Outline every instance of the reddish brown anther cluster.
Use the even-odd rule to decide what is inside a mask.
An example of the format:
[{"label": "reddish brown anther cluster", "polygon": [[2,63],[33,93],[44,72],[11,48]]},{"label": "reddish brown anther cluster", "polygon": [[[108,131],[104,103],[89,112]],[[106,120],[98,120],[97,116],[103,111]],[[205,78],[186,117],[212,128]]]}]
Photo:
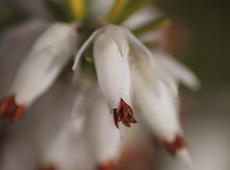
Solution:
[{"label": "reddish brown anther cluster", "polygon": [[185,147],[186,145],[186,143],[183,137],[179,135],[178,134],[173,142],[164,142],[165,147],[170,154],[174,155],[178,152],[177,151]]},{"label": "reddish brown anther cluster", "polygon": [[5,98],[0,104],[0,118],[6,118],[11,119],[9,120],[13,123],[19,119],[24,115],[25,111],[25,107],[22,105],[17,105],[15,101],[15,96],[13,95],[10,96]]},{"label": "reddish brown anther cluster", "polygon": [[129,127],[131,127],[130,123],[137,123],[136,119],[133,116],[133,111],[131,107],[121,98],[119,105],[119,107],[114,109],[113,110],[114,121],[117,128],[119,128],[119,127],[118,123],[121,122],[126,126]]},{"label": "reddish brown anther cluster", "polygon": [[42,170],[57,170],[55,166],[51,165],[47,166],[44,167],[40,169]]},{"label": "reddish brown anther cluster", "polygon": [[117,170],[118,168],[116,164],[117,163],[115,163],[112,161],[108,161],[108,162],[104,164],[99,166],[97,169],[98,170]]}]

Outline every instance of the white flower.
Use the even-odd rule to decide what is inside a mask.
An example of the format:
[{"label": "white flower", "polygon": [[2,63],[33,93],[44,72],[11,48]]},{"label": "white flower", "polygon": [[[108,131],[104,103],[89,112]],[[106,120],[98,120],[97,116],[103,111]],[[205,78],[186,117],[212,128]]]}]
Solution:
[{"label": "white flower", "polygon": [[29,107],[36,99],[46,92],[56,79],[65,66],[70,61],[71,57],[75,51],[76,47],[76,32],[73,25],[58,23],[56,23],[49,28],[34,44],[31,50],[28,55],[24,60],[19,68],[17,73],[10,88],[9,97],[6,97],[4,101],[0,105],[0,116],[8,117],[13,121],[14,121],[21,117],[25,110],[25,108]]},{"label": "white flower", "polygon": [[129,127],[131,126],[130,123],[137,123],[133,116],[133,110],[131,106],[131,81],[129,61],[130,60],[129,56],[131,52],[130,47],[135,48],[148,56],[151,56],[151,52],[149,52],[139,40],[129,31],[124,28],[117,26],[113,25],[109,25],[96,30],[82,46],[76,56],[75,61],[73,68],[75,70],[78,65],[83,52],[89,46],[91,42],[95,39],[93,53],[97,75],[100,87],[103,94],[111,110],[113,110],[115,124],[118,128],[120,122]]},{"label": "white flower", "polygon": [[102,169],[110,167],[116,167],[121,154],[121,149],[122,143],[119,132],[115,126],[113,124],[113,119],[108,113],[110,112],[103,97],[99,94],[100,95],[96,94],[96,96],[92,99],[91,103],[91,107],[88,111],[87,128],[86,132],[87,136],[87,140],[90,148],[91,148],[93,158],[95,161],[98,167]]},{"label": "white flower", "polygon": [[44,149],[45,153],[43,155],[42,162],[42,166],[44,170],[48,170],[49,168],[70,170],[79,169],[92,169],[92,166],[102,167],[113,166],[117,166],[117,162],[121,153],[121,149],[122,143],[119,133],[117,129],[113,124],[113,118],[108,114],[109,110],[104,99],[100,93],[98,89],[97,89],[84,95],[77,95],[75,108],[73,113],[75,116],[70,118],[65,124],[63,128],[55,139],[53,139],[49,145]]},{"label": "white flower", "polygon": [[57,170],[61,169],[66,170],[75,170],[77,169],[88,170],[92,169],[93,164],[91,156],[88,149],[87,142],[84,137],[76,133],[71,123],[67,122],[63,128],[55,139],[50,144],[45,151],[42,156],[42,160],[41,164],[42,170]]},{"label": "white flower", "polygon": [[[41,157],[40,164],[41,170],[57,170],[61,169],[66,170],[77,170],[75,169],[84,170],[89,170],[93,168],[94,164],[92,157],[90,153],[90,148],[88,145],[86,134],[87,135],[86,129],[88,124],[87,124],[88,115],[86,111],[90,102],[88,99],[88,93],[82,93],[81,91],[77,91],[74,102],[73,108],[66,110],[66,113],[61,113],[62,115],[67,114],[67,115],[62,121],[58,121],[60,127],[57,132],[57,126],[52,133],[48,131],[46,136],[43,131],[48,128],[43,123],[44,128],[39,131],[42,135],[38,135],[36,139],[37,145],[42,147],[39,150]],[[57,122],[57,117],[53,118],[53,120]],[[49,130],[52,129],[52,123],[49,127]]]},{"label": "white flower", "polygon": [[[178,87],[178,83],[182,83],[192,88],[196,89],[199,85],[197,78],[184,66],[160,53],[156,56],[153,56],[152,52],[141,43],[131,32],[124,28],[112,25],[108,25],[95,31],[87,41],[83,45],[76,57],[73,69],[77,67],[81,56],[84,51],[95,38],[93,52],[96,70],[99,83],[101,90],[109,106],[113,111],[115,124],[118,128],[120,122],[129,127],[131,123],[135,123],[136,121],[133,117],[133,112],[131,106],[132,98],[132,93],[134,93],[134,102],[142,112],[142,116],[146,123],[155,134],[162,142],[170,153],[182,157],[188,161],[189,157],[186,148],[186,143],[183,136],[183,132],[180,125],[178,111],[179,106]],[[131,82],[131,74],[132,76],[132,85]]]},{"label": "white flower", "polygon": [[[142,113],[143,119],[148,126],[162,143],[171,154],[180,156],[187,161],[189,161],[189,157],[186,148],[186,143],[183,136],[183,132],[179,120],[179,97],[177,92],[178,88],[178,83],[181,82],[193,88],[197,88],[199,83],[195,76],[185,67],[176,62],[171,59],[165,57],[166,54],[162,53],[158,56],[154,57],[154,64],[152,68],[146,61],[142,59],[137,62],[133,62],[132,66],[133,76],[133,80],[135,85],[134,89],[135,103]],[[137,53],[136,57],[142,58]],[[164,58],[159,58],[164,55]]]}]

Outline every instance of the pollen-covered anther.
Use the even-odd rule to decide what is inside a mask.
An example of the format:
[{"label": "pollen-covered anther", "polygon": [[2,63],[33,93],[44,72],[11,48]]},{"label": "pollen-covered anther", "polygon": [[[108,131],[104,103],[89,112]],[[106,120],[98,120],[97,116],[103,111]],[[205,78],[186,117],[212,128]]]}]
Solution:
[{"label": "pollen-covered anther", "polygon": [[173,142],[164,142],[164,145],[168,152],[173,155],[176,155],[177,151],[185,147],[186,147],[186,143],[183,137],[179,135],[178,134]]},{"label": "pollen-covered anther", "polygon": [[98,166],[97,170],[117,170],[118,168],[116,164],[116,163],[113,162],[113,161],[109,161],[106,163]]},{"label": "pollen-covered anther", "polygon": [[24,115],[25,111],[25,107],[22,105],[17,105],[15,101],[15,97],[16,96],[12,95],[7,97],[0,103],[0,118],[7,118],[13,123],[18,120]]},{"label": "pollen-covered anther", "polygon": [[113,110],[114,121],[117,128],[119,128],[119,122],[122,122],[125,126],[130,127],[131,127],[130,123],[137,123],[136,119],[133,116],[133,111],[131,107],[121,98],[119,105],[119,107],[114,109]]}]

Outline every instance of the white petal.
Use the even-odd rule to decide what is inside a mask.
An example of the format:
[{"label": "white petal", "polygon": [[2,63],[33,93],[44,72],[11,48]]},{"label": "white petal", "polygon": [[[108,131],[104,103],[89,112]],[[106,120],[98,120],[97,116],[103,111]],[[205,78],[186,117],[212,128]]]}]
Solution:
[{"label": "white petal", "polygon": [[93,163],[90,158],[89,152],[85,138],[80,137],[75,134],[71,126],[66,121],[66,125],[54,140],[50,144],[45,151],[46,151],[42,156],[42,164],[44,167],[49,165],[53,165],[58,169],[64,169],[68,170],[83,169],[89,170],[92,169]]},{"label": "white petal", "polygon": [[162,140],[169,141],[173,141],[176,135],[181,132],[181,130],[178,118],[178,102],[176,97],[171,94],[170,90],[165,84],[160,81],[155,82],[151,85],[146,85],[146,84],[142,77],[137,72],[134,76],[135,82],[135,93],[134,91],[135,96],[134,97],[135,103],[140,110],[143,118],[146,123],[157,137]]},{"label": "white petal", "polygon": [[192,160],[187,149],[188,148],[183,148],[179,150],[178,150],[176,154],[176,157],[182,161],[186,164],[191,167],[192,165]]},{"label": "white petal", "polygon": [[21,104],[29,105],[40,96],[52,85],[54,81],[67,63],[71,59],[71,55],[76,47],[76,34],[74,30],[71,25],[63,24],[58,23],[52,26],[37,40],[32,48],[31,52],[29,54],[22,63],[18,71],[11,88],[11,92],[16,95],[16,103]]},{"label": "white petal", "polygon": [[[128,39],[131,50],[131,53],[133,57],[138,57],[144,56],[145,57],[144,60],[147,60],[152,67],[154,63],[153,59],[153,55],[151,51],[146,47],[145,46],[137,37],[128,30],[124,28],[122,28]],[[135,55],[135,53],[138,53],[138,55]],[[140,56],[139,55],[139,54],[143,54]],[[133,50],[134,52],[134,53],[132,52]]]},{"label": "white petal", "polygon": [[125,34],[123,30],[124,29],[120,29],[122,28],[117,26],[111,25],[110,25],[105,28],[105,33],[107,34],[108,38],[112,39],[116,44],[118,49],[119,49],[120,53],[122,57],[127,57],[129,52],[129,47],[127,39]]},{"label": "white petal", "polygon": [[[111,30],[106,30],[99,35],[95,41],[94,46],[93,52],[97,75],[100,87],[108,103],[111,108],[117,108],[121,97],[128,104],[130,104],[130,73],[128,59],[128,53],[129,49],[125,44],[127,44],[126,39],[122,38],[120,40],[114,39],[114,36],[122,36],[119,31],[114,31],[114,35],[111,37]],[[119,46],[124,44],[124,47],[119,49]]]},{"label": "white petal", "polygon": [[92,35],[86,40],[79,50],[75,57],[75,58],[74,64],[72,68],[74,71],[77,67],[82,56],[82,55],[84,52],[89,46],[96,37],[102,30],[103,29],[99,29],[95,31],[94,31]]},{"label": "white petal", "polygon": [[91,147],[92,147],[93,155],[97,164],[101,164],[106,163],[109,161],[116,161],[120,155],[121,151],[121,142],[119,133],[118,129],[114,126],[114,122],[112,117],[109,113],[110,111],[107,106],[107,105],[103,99],[99,96],[96,101],[94,99],[94,103],[91,108],[91,109],[88,114],[89,118],[87,127],[88,129],[87,133],[89,138],[88,140]]},{"label": "white petal", "polygon": [[[1,55],[0,60],[0,70],[1,74],[0,79],[0,98],[4,98],[4,96],[8,95],[10,84],[12,84],[12,81],[14,77],[18,67],[28,52],[28,48],[32,46],[31,45],[45,29],[47,29],[50,24],[44,21],[33,19],[19,25],[17,25],[9,29],[7,29],[1,34],[0,43],[0,51]],[[24,40],[19,42],[14,40]],[[6,75],[8,76],[3,76]]]},{"label": "white petal", "polygon": [[177,81],[181,82],[185,85],[191,88],[192,89],[197,89],[200,87],[200,83],[199,81],[192,71],[190,70],[185,66],[175,60],[171,57],[170,57],[165,53],[159,52],[155,55],[157,56],[154,58],[158,64],[166,70],[168,74],[174,78]]}]

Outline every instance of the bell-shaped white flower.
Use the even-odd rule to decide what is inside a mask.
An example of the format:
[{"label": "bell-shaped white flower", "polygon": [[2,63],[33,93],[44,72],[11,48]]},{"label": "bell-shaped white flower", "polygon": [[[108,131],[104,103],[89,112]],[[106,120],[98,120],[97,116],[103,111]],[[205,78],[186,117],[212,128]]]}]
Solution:
[{"label": "bell-shaped white flower", "polygon": [[75,133],[75,127],[74,129],[71,123],[72,122],[66,122],[66,124],[63,128],[61,132],[59,134],[47,148],[42,156],[41,166],[41,170],[74,170],[79,169],[84,170],[88,170],[92,169],[93,165],[94,165],[89,151],[88,148],[86,138],[77,133]]},{"label": "bell-shaped white flower", "polygon": [[[157,137],[160,141],[161,140],[165,147],[171,154],[180,156],[188,162],[190,161],[190,159],[186,147],[186,143],[183,136],[183,132],[179,120],[179,98],[177,93],[173,93],[178,89],[178,83],[181,82],[195,88],[198,86],[198,81],[194,75],[185,67],[177,63],[171,59],[164,58],[165,61],[156,57],[154,57],[154,67],[150,67],[146,60],[142,60],[138,62],[134,62],[132,66],[134,86],[134,95],[135,103],[142,113],[142,117],[144,121]],[[171,86],[174,86],[175,90],[172,90]],[[146,69],[146,66],[149,66],[148,69]],[[184,74],[179,72],[184,71]],[[171,82],[171,85],[166,84]]]},{"label": "bell-shaped white flower", "polygon": [[[88,108],[88,102],[90,102],[88,99],[89,96],[87,92],[83,93],[83,92],[79,90],[76,96],[74,101],[74,105],[71,109],[67,110],[67,118],[63,119],[59,124],[60,128],[57,130],[55,128],[55,134],[53,131],[52,135],[48,134],[49,136],[43,134],[46,133],[43,128],[39,131],[42,135],[37,136],[38,145],[43,146],[39,150],[41,156],[40,161],[40,166],[41,170],[77,170],[75,169],[84,170],[89,170],[93,168],[94,164],[93,160],[90,153],[86,136],[87,134],[86,132],[88,115],[86,111]],[[42,141],[40,138],[51,138],[48,140]],[[91,98],[91,91],[89,91],[90,95]],[[52,118],[55,120],[58,118]]]},{"label": "bell-shaped white flower", "polygon": [[96,96],[98,97],[92,99],[92,108],[88,110],[87,129],[87,139],[89,146],[91,149],[93,158],[99,170],[116,169],[117,163],[120,157],[121,151],[122,143],[119,132],[115,126],[113,124],[113,119],[108,113],[110,112],[104,99],[101,95]]},{"label": "bell-shaped white flower", "polygon": [[133,111],[131,105],[131,100],[130,96],[131,88],[131,81],[129,61],[129,44],[130,42],[129,35],[124,28],[112,25],[108,25],[99,29],[94,32],[91,36],[83,45],[76,56],[73,68],[75,70],[79,62],[81,56],[84,51],[95,38],[93,52],[93,53],[97,75],[100,87],[103,94],[111,110],[113,110],[115,124],[118,128],[121,121],[125,126],[131,127],[130,123],[137,123],[133,116]]},{"label": "bell-shaped white flower", "polygon": [[9,96],[2,101],[0,105],[0,117],[9,117],[13,121],[19,119],[23,114],[26,108],[30,106],[36,99],[46,92],[53,83],[63,69],[70,60],[76,48],[76,33],[75,28],[73,25],[58,23],[56,23],[49,28],[34,44],[31,50],[28,55],[24,60],[19,68],[17,73],[10,88]]}]

